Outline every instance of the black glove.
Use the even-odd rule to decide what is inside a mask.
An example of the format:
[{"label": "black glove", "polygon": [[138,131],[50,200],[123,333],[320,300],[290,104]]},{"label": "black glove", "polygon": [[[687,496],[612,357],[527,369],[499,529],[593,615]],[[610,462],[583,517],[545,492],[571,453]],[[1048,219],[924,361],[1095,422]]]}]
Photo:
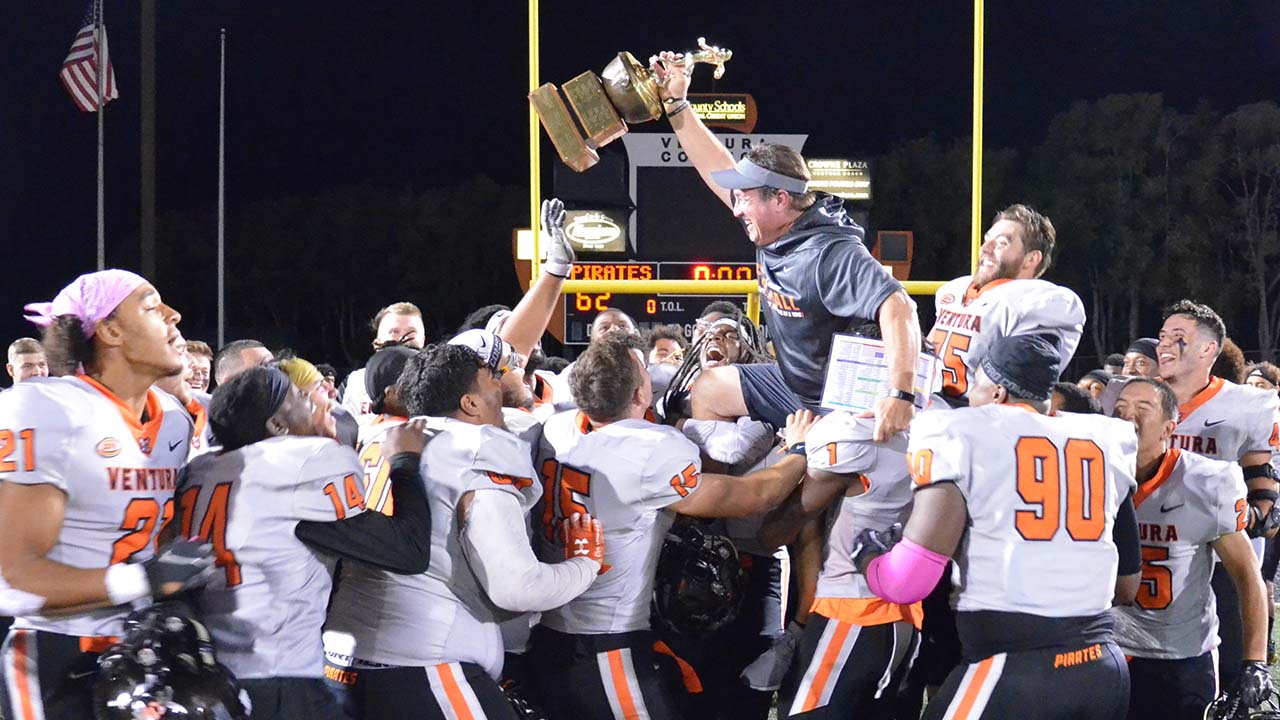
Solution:
[{"label": "black glove", "polygon": [[142,564],[152,591],[153,597],[162,597],[176,594],[184,590],[201,586],[207,582],[215,571],[213,545],[199,540],[183,540],[179,539],[168,545],[153,557]]},{"label": "black glove", "polygon": [[1244,661],[1237,687],[1237,695],[1243,708],[1251,710],[1260,706],[1273,694],[1274,690],[1269,672],[1265,663],[1260,661]]},{"label": "black glove", "polygon": [[902,539],[902,527],[901,523],[895,523],[890,528],[881,531],[870,529],[863,529],[855,539],[851,554],[851,558],[860,573],[865,574],[868,565],[878,556],[888,552]]}]

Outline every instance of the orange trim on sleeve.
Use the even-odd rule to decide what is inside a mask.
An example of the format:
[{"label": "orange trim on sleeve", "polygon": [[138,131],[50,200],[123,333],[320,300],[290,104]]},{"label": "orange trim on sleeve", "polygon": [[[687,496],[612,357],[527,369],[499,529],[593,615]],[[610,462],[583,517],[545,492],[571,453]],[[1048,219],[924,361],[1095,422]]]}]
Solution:
[{"label": "orange trim on sleeve", "polygon": [[924,614],[921,602],[904,605],[889,602],[879,598],[826,598],[818,597],[814,601],[810,611],[835,621],[866,627],[902,621],[908,622],[918,629],[922,627]]},{"label": "orange trim on sleeve", "polygon": [[1140,484],[1134,494],[1133,500],[1135,508],[1140,506],[1143,502],[1171,476],[1173,470],[1177,463],[1181,453],[1180,449],[1174,448],[1166,451],[1165,456],[1152,478]]},{"label": "orange trim on sleeve", "polygon": [[1215,376],[1211,376],[1208,385],[1184,404],[1179,407],[1180,418],[1184,420],[1192,413],[1201,406],[1216,395],[1224,386],[1224,382],[1222,378]]},{"label": "orange trim on sleeve", "polygon": [[964,692],[961,702],[953,716],[953,720],[968,720],[978,697],[994,663],[994,657],[989,657],[978,663],[976,670]]},{"label": "orange trim on sleeve", "polygon": [[692,694],[702,693],[704,689],[696,670],[682,658],[677,655],[665,642],[658,640],[653,645],[653,652],[671,657],[676,663],[681,673],[683,685],[688,693]]},{"label": "orange trim on sleeve", "polygon": [[154,447],[163,422],[163,410],[159,395],[152,389],[148,389],[145,411],[148,420],[144,425],[128,405],[110,390],[92,378],[80,373],[77,378],[85,382],[115,404],[122,418],[129,427],[140,449],[149,456]]}]

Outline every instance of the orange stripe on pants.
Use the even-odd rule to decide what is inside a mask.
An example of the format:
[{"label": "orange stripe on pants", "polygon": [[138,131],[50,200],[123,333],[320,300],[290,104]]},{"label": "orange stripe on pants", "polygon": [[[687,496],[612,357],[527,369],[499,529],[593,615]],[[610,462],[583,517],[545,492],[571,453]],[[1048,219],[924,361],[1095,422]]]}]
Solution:
[{"label": "orange stripe on pants", "polygon": [[639,715],[629,688],[620,650],[612,650],[607,652],[607,656],[610,670],[611,678],[618,701],[624,717],[628,720],[638,720]]},{"label": "orange stripe on pants", "polygon": [[441,682],[452,708],[460,720],[474,720],[474,716],[460,688],[457,680],[454,676],[451,665],[446,664],[436,666]]},{"label": "orange stripe on pants", "polygon": [[27,643],[29,639],[33,639],[32,634],[26,631],[15,631],[12,645],[14,660],[14,671],[18,693],[18,709],[20,713],[20,720],[35,717],[34,700],[32,696],[30,679],[27,672],[28,660]]},{"label": "orange stripe on pants", "polygon": [[801,712],[809,712],[817,707],[825,686],[830,679],[833,669],[852,626],[846,623],[837,622],[837,627],[832,635],[821,660],[819,668],[808,690]]},{"label": "orange stripe on pants", "polygon": [[967,720],[979,694],[989,674],[994,660],[993,656],[983,660],[978,664],[970,683],[964,692],[961,702],[954,716],[954,720]]}]

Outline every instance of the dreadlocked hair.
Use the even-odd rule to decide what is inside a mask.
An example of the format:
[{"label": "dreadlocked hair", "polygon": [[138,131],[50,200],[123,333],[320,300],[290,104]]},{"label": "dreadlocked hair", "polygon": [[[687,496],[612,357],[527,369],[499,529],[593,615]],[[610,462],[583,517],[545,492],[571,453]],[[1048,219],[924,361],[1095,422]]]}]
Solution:
[{"label": "dreadlocked hair", "polygon": [[[705,333],[690,348],[685,355],[682,363],[676,371],[662,399],[662,407],[666,416],[670,417],[688,414],[689,388],[701,370],[700,363],[703,351],[709,340],[709,333]],[[738,324],[740,355],[735,364],[755,364],[776,362],[766,347],[762,331],[757,324],[735,307],[734,312],[728,315]]]}]

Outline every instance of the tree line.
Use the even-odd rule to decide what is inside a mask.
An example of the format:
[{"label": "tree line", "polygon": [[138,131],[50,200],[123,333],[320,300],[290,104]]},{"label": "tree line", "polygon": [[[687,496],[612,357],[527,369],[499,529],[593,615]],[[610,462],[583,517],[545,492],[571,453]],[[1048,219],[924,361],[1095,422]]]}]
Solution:
[{"label": "tree line", "polygon": [[[1131,339],[1158,330],[1160,307],[1181,297],[1193,297],[1220,310],[1236,343],[1264,359],[1274,359],[1280,340],[1280,247],[1277,237],[1280,182],[1280,108],[1269,102],[1245,105],[1223,114],[1203,105],[1188,112],[1168,106],[1160,94],[1126,94],[1078,102],[1052,119],[1042,142],[1032,147],[987,149],[984,155],[984,221],[1012,202],[1026,202],[1048,215],[1057,227],[1058,249],[1047,278],[1073,288],[1084,301],[1089,320],[1077,357],[1098,357],[1123,350]],[[432,337],[451,331],[468,311],[490,302],[515,302],[520,294],[511,256],[513,228],[527,226],[527,191],[477,175],[455,186],[438,188],[344,186],[313,196],[260,201],[229,211],[227,225],[227,339],[252,336],[293,345],[309,357],[351,367],[363,363],[368,353],[368,318],[387,301],[408,299],[422,307]],[[969,259],[970,140],[927,137],[901,142],[874,162],[872,224],[880,228],[915,232],[914,278],[949,278],[967,271]],[[159,272],[166,297],[183,310],[189,335],[212,341],[216,321],[213,212],[164,213],[157,222]],[[923,325],[931,322],[932,302],[921,298]]]}]

